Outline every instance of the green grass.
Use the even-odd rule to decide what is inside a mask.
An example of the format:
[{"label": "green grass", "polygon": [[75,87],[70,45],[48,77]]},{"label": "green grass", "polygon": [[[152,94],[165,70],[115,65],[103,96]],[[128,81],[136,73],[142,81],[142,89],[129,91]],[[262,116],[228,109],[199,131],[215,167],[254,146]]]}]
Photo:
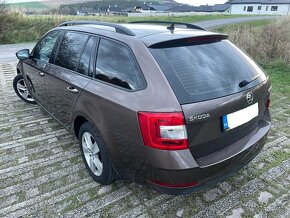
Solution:
[{"label": "green grass", "polygon": [[275,21],[274,19],[266,19],[264,20],[258,20],[252,21],[241,23],[228,25],[216,28],[212,31],[219,32],[224,32],[222,33],[230,32],[237,29],[242,27],[243,28],[249,28],[253,27],[257,28],[262,27],[271,23]]},{"label": "green grass", "polygon": [[125,23],[133,21],[148,20],[161,20],[166,21],[187,22],[189,23],[207,20],[221,19],[228,18],[236,17],[240,17],[240,15],[205,15],[183,16],[178,16],[146,17],[142,17],[134,18],[136,17],[113,16],[88,16],[84,17],[74,16],[25,16],[17,14],[13,14],[9,18],[9,27],[0,36],[0,44],[7,44],[28,42],[32,42],[36,41],[45,33],[49,30],[55,27],[59,24],[66,21],[75,20],[91,20],[109,22],[121,23]]},{"label": "green grass", "polygon": [[13,9],[21,8],[32,9],[46,9],[50,7],[46,4],[39,2],[24,2],[22,3],[13,3],[7,4],[7,6]]},{"label": "green grass", "polygon": [[[266,64],[262,65],[263,67],[270,76],[273,83],[279,85],[286,86],[290,86],[290,67],[285,63],[281,61],[276,61]],[[290,91],[289,93],[288,92],[290,98]]]}]

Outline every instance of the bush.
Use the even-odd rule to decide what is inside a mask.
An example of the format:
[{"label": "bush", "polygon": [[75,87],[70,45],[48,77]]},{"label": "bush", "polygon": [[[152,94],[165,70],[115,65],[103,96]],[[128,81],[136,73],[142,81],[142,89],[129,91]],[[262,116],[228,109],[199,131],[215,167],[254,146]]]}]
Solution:
[{"label": "bush", "polygon": [[249,54],[256,60],[260,63],[267,63],[268,61],[281,60],[289,64],[290,64],[290,16],[281,18],[269,24],[257,27],[253,25],[239,25],[238,28],[234,29],[229,28],[224,30],[230,37],[230,40],[241,48]]},{"label": "bush", "polygon": [[3,3],[0,3],[0,19],[1,23],[0,28],[0,36],[1,36],[7,27],[6,28],[7,23],[6,18],[7,20],[7,13],[6,8],[5,8]]}]

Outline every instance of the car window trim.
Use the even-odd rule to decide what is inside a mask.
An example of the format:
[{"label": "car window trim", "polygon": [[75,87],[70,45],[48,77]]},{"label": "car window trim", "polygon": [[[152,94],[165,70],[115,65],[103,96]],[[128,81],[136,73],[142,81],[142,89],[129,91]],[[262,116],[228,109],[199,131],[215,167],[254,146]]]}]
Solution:
[{"label": "car window trim", "polygon": [[[124,91],[130,92],[134,92],[141,91],[147,88],[147,82],[145,78],[142,70],[136,58],[134,53],[130,47],[126,43],[104,36],[98,35],[98,45],[96,51],[94,63],[94,65],[92,79],[98,82],[100,82],[102,83]],[[121,45],[121,46],[126,47],[133,57],[134,60],[140,72],[140,75],[143,83],[143,87],[139,89],[133,90],[127,89],[117,85],[100,80],[96,78],[95,79],[96,71],[96,66],[99,49],[99,44],[100,46],[101,39],[105,39],[109,41],[114,42]]]},{"label": "car window trim", "polygon": [[[83,48],[81,52],[80,59],[79,57],[78,63],[76,68],[76,72],[78,72],[81,60],[86,49],[89,41],[91,38],[91,37],[89,34],[88,37]],[[90,66],[91,56],[92,51],[90,54],[89,66]],[[89,75],[89,72],[88,73]]]},{"label": "car window trim", "polygon": [[89,76],[93,79],[95,75],[96,60],[98,47],[99,47],[100,37],[97,35],[92,35],[93,39],[94,37],[94,42],[93,47],[97,49],[93,49],[92,53],[91,51],[90,63],[90,67]]}]

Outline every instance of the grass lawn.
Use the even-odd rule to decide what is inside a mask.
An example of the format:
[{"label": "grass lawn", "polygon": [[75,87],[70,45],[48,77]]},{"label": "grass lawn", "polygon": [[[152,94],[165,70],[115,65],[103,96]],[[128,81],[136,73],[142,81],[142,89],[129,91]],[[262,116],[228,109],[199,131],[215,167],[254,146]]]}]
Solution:
[{"label": "grass lawn", "polygon": [[125,23],[133,21],[148,20],[160,20],[167,21],[186,22],[190,23],[199,21],[219,19],[229,18],[236,17],[240,17],[240,15],[204,15],[182,16],[173,16],[151,17],[138,17],[110,16],[86,16],[82,17],[78,16],[52,16],[48,15],[38,16],[25,16],[17,14],[10,17],[9,28],[0,35],[0,44],[9,44],[16,43],[31,42],[35,41],[41,37],[45,33],[49,30],[55,27],[59,24],[66,21],[75,20],[89,20],[120,23]]},{"label": "grass lawn", "polygon": [[7,4],[8,6],[9,7],[13,9],[23,8],[32,9],[48,9],[49,7],[48,5],[41,2],[24,2],[20,3],[13,3]]},{"label": "grass lawn", "polygon": [[262,27],[273,22],[275,22],[275,19],[267,19],[263,20],[260,20],[245,22],[241,24],[242,23],[228,25],[220,27],[213,29],[213,31],[218,32],[225,32],[223,33],[232,32],[230,31],[235,30],[241,27],[245,28],[249,28],[253,27],[257,28]]}]

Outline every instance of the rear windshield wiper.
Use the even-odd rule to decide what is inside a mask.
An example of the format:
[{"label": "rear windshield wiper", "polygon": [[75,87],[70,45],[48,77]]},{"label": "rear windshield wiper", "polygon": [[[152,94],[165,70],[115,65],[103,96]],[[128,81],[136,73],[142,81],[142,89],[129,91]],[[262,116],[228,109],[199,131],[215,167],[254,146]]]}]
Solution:
[{"label": "rear windshield wiper", "polygon": [[258,76],[249,81],[245,80],[244,80],[239,83],[239,87],[241,88],[246,86],[256,80],[260,75],[258,75]]}]

